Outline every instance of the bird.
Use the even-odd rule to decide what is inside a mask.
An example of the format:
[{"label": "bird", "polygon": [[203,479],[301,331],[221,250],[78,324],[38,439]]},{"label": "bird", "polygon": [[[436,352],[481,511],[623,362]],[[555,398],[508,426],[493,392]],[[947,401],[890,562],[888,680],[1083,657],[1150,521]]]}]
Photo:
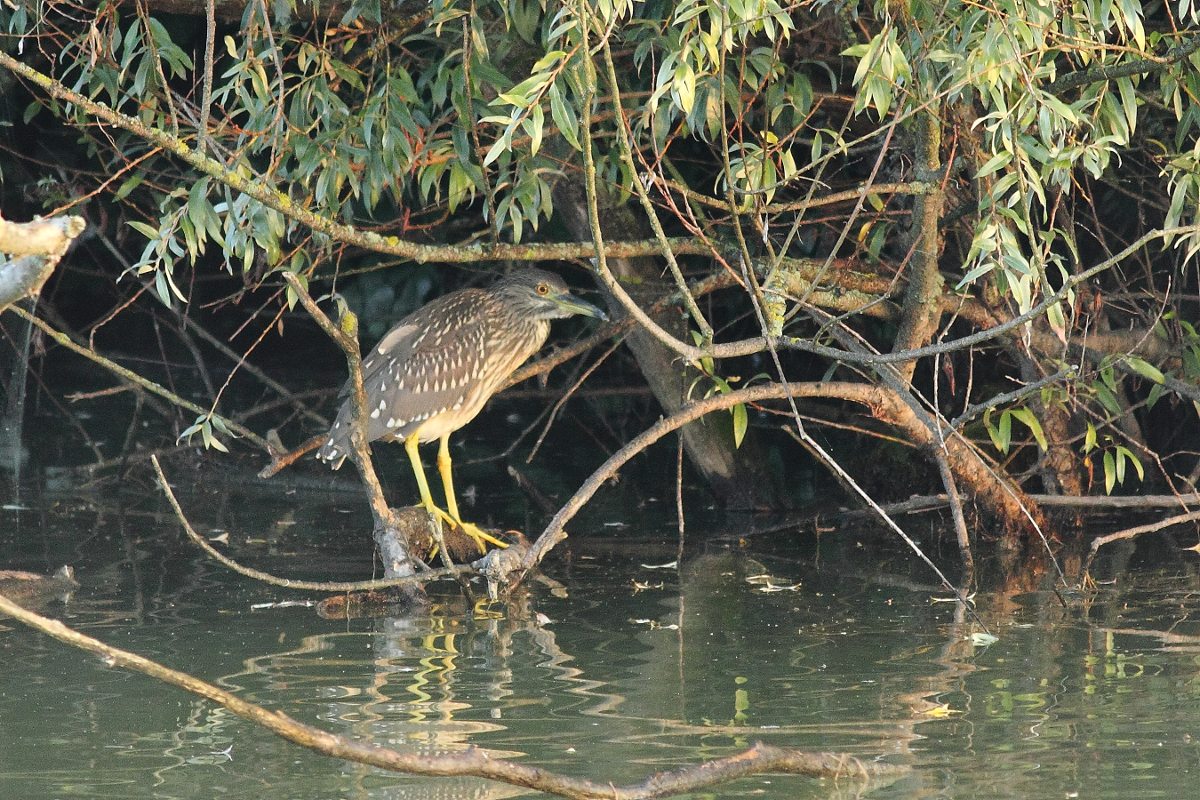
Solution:
[{"label": "bird", "polygon": [[[484,553],[488,543],[501,547],[506,544],[461,517],[453,486],[449,436],[475,418],[508,377],[543,346],[549,336],[551,320],[581,315],[607,320],[605,311],[573,295],[561,277],[537,268],[523,268],[484,288],[469,288],[443,295],[410,313],[386,333],[361,362],[367,414],[366,439],[403,442],[418,486],[421,505],[432,515],[463,530]],[[350,438],[354,425],[352,389],[348,380],[341,393],[343,400],[327,438],[315,456],[337,470],[353,451]],[[419,444],[439,441],[437,462],[447,508],[439,508],[433,501],[419,453]]]}]

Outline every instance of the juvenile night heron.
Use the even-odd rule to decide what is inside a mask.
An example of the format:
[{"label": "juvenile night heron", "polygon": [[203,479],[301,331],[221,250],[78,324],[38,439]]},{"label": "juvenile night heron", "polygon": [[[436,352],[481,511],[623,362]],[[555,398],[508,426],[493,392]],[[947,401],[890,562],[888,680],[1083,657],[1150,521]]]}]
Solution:
[{"label": "juvenile night heron", "polygon": [[[459,527],[484,550],[486,542],[504,545],[477,526],[462,521],[453,487],[448,437],[473,419],[503,382],[547,341],[551,320],[580,314],[606,319],[604,311],[572,295],[560,277],[538,269],[524,269],[500,280],[486,289],[470,288],[439,297],[408,315],[389,331],[363,360],[362,368],[368,418],[367,440],[403,441],[418,485],[422,506],[441,519]],[[346,397],[318,457],[337,469],[352,451],[350,439],[354,416],[352,398]],[[446,499],[446,511],[438,507],[432,499],[417,445],[439,440],[437,463]]]}]

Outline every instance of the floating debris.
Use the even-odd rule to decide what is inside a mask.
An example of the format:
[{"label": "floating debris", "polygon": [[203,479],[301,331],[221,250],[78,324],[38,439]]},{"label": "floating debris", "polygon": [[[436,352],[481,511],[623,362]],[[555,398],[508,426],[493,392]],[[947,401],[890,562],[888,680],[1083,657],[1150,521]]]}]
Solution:
[{"label": "floating debris", "polygon": [[17,604],[27,607],[34,607],[46,604],[55,600],[66,602],[73,591],[80,586],[71,567],[65,565],[49,576],[18,570],[0,570],[0,593]]},{"label": "floating debris", "polygon": [[800,582],[792,583],[777,582],[775,577],[765,573],[746,577],[744,581],[756,587],[756,591],[764,593],[770,593],[788,591],[796,592],[803,586]]}]

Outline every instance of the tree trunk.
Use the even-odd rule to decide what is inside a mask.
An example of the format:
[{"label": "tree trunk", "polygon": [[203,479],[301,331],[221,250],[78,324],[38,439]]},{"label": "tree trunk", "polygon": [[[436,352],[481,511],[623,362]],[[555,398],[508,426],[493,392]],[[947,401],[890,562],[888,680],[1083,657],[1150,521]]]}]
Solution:
[{"label": "tree trunk", "polygon": [[[701,474],[718,500],[728,508],[740,510],[770,508],[791,505],[762,466],[765,459],[754,457],[755,447],[751,437],[747,437],[741,449],[735,449],[730,428],[710,420],[690,423],[681,430],[685,451],[692,466]],[[648,333],[636,329],[626,340],[651,390],[668,415],[673,414],[685,404],[688,387],[700,374]],[[623,282],[631,296],[644,307],[660,296],[654,287],[661,285],[661,267],[654,258],[607,258],[614,276]],[[583,186],[578,182],[560,180],[554,188],[555,208],[572,236],[582,241],[591,240],[591,235]],[[620,239],[649,236],[648,225],[628,208],[615,206],[604,192],[600,194],[601,228],[605,235]],[[670,309],[655,317],[659,325],[686,341],[685,323],[676,310]]]}]

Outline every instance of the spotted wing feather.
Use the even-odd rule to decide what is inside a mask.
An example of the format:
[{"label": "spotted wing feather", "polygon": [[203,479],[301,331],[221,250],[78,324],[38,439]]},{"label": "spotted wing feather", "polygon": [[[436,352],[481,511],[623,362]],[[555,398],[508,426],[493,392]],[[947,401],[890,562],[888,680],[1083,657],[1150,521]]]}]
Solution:
[{"label": "spotted wing feather", "polygon": [[[365,359],[363,365],[364,386],[368,400],[368,441],[405,438],[418,428],[445,412],[462,411],[469,398],[469,392],[487,357],[498,317],[493,298],[478,290],[468,290],[436,299],[407,317],[385,335]],[[343,401],[327,441],[316,456],[338,467],[350,452],[353,409],[348,382],[342,391]],[[423,430],[422,441],[441,435],[425,436]]]}]

